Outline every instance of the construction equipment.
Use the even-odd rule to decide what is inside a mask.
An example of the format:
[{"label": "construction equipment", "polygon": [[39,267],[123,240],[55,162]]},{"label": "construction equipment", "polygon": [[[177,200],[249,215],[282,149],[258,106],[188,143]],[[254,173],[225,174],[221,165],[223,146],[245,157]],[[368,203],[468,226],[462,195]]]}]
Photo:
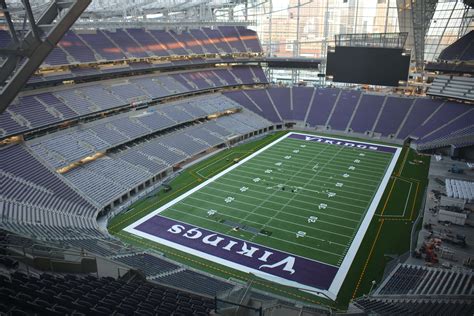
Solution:
[{"label": "construction equipment", "polygon": [[460,168],[454,164],[453,164],[449,170],[447,171],[455,174],[462,174],[464,173],[463,169]]}]

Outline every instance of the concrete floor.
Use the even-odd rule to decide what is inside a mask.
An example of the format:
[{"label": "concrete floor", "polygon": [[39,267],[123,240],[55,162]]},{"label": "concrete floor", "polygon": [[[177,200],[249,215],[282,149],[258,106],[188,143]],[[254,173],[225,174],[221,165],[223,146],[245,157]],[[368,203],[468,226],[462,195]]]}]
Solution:
[{"label": "concrete floor", "polygon": [[[430,167],[428,188],[423,220],[423,227],[420,231],[418,236],[417,249],[422,245],[426,237],[430,235],[430,232],[424,228],[425,223],[432,224],[433,237],[440,236],[444,234],[458,235],[462,235],[466,236],[467,247],[463,247],[442,242],[439,251],[437,251],[439,262],[438,266],[445,264],[455,266],[463,266],[463,262],[470,257],[474,261],[474,227],[454,225],[446,225],[438,223],[438,217],[437,213],[430,210],[439,206],[439,200],[436,199],[432,191],[436,190],[446,194],[445,187],[434,180],[438,179],[444,182],[446,178],[451,179],[457,179],[470,181],[474,181],[474,170],[469,170],[466,163],[452,160],[448,157],[443,157],[442,161],[438,161],[432,156]],[[459,168],[464,170],[464,174],[454,174],[448,171],[454,163]],[[418,259],[410,257],[407,262],[412,264],[425,265],[424,259]],[[474,223],[474,213],[468,216],[468,222]],[[441,249],[446,250],[445,254],[450,252],[454,253],[443,258]]]}]

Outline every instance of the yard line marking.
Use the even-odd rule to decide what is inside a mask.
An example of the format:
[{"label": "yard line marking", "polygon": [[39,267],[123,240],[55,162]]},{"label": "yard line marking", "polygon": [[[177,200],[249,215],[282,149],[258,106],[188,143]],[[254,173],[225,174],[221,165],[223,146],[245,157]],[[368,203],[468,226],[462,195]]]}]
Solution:
[{"label": "yard line marking", "polygon": [[[241,212],[250,213],[253,215],[258,216],[265,218],[268,218],[268,216],[257,213],[253,213],[239,208],[235,208],[228,204],[226,205],[222,205],[214,208],[222,208],[234,210]],[[326,225],[331,225],[336,226],[353,231],[357,229],[356,225],[351,227],[343,225],[325,221],[318,218],[318,222],[323,223]],[[181,202],[176,205],[180,205],[180,204],[199,209],[206,211],[209,209],[201,207],[183,202]],[[281,212],[281,213],[292,216],[301,218],[305,220],[309,217],[308,216],[304,216],[292,213],[285,212]],[[277,218],[280,221],[289,223],[294,224],[294,222],[290,222],[286,220],[281,219]],[[314,228],[314,226],[310,226],[302,225],[298,224],[298,225],[310,228]],[[329,216],[332,216],[324,213],[318,213],[319,217],[322,214]],[[333,216],[342,219],[347,219],[342,217]],[[261,207],[268,210],[273,210],[269,208]],[[356,222],[358,221],[353,221]]]},{"label": "yard line marking", "polygon": [[[360,164],[360,162],[355,165],[357,166],[356,170],[359,170],[373,174],[378,174],[386,170],[382,168],[374,169],[372,165],[365,164],[364,162]],[[247,162],[251,163],[255,163],[256,160],[264,160],[268,161],[269,160],[271,161],[281,159],[281,156],[285,154],[286,153],[282,153],[281,155],[271,155],[271,151],[265,156],[261,156],[257,157]],[[353,164],[356,159],[355,157],[351,157],[350,159],[345,160],[341,160],[333,159],[334,163],[334,165],[338,165]],[[298,162],[301,161],[306,161],[302,159],[295,156],[292,156],[292,163],[293,163],[299,166],[305,164],[299,164]],[[295,160],[297,161],[296,163]],[[318,164],[320,163],[319,161]]]},{"label": "yard line marking", "polygon": [[[351,173],[351,175],[360,177],[364,179],[364,181],[369,181],[373,183],[377,182],[378,181],[373,179],[378,179],[380,175],[383,171],[378,172],[376,176],[374,172],[373,175],[371,175],[366,174],[366,172],[360,169],[352,170],[351,170],[347,168],[345,169],[337,168],[338,165],[335,167],[326,167],[323,173],[328,174],[337,174],[341,172],[347,171]],[[260,165],[261,164],[257,161],[252,161],[254,162],[248,162],[246,165],[247,168],[252,168],[248,166]],[[270,165],[272,165],[274,160],[269,162],[268,160],[266,161],[262,159],[262,160]],[[291,164],[298,167],[301,166],[292,162]],[[309,171],[312,168],[308,168]]]},{"label": "yard line marking", "polygon": [[[268,200],[275,195],[278,191],[275,190],[263,200],[261,200],[259,204],[253,209],[253,212],[257,211],[257,209],[267,202],[272,202]],[[293,179],[293,177],[299,173],[304,169],[302,168],[301,167],[298,171],[293,174],[290,178],[285,181],[284,180],[284,184]],[[312,160],[316,158],[320,155],[325,152],[325,149],[324,149],[318,153],[310,162],[307,162],[307,164],[305,166],[310,163],[312,163]],[[281,212],[281,209],[287,205],[286,203],[283,207],[280,203],[279,207]],[[250,215],[246,215],[242,220],[246,220],[249,216]],[[277,213],[278,215],[278,210]]]},{"label": "yard line marking", "polygon": [[[312,251],[317,251],[326,253],[337,257],[342,257],[340,256],[342,255],[331,252],[317,248],[309,247],[309,246],[287,240],[272,236],[265,236],[266,238],[278,240],[287,243],[297,246],[310,249]],[[175,211],[193,216],[192,214],[185,213],[181,211],[177,210],[173,210]],[[213,221],[207,218],[200,218],[209,221]],[[319,239],[317,240],[324,241],[328,241],[326,240]],[[289,232],[293,235],[295,233],[291,232]],[[330,265],[332,265],[328,263],[324,263]],[[312,260],[316,260],[314,259],[309,259]],[[316,239],[318,238],[314,238],[312,239]],[[332,241],[331,244],[332,246]]]},{"label": "yard line marking", "polygon": [[[228,204],[224,205],[220,203],[207,200],[205,200],[195,197],[189,196],[189,198],[200,201],[201,202],[205,202],[211,204],[229,208],[236,209]],[[236,200],[232,203],[238,204],[237,203],[248,205],[255,207],[255,204],[253,204],[241,201]],[[332,232],[321,229],[319,229],[319,230],[330,233],[330,234],[339,235],[342,237],[349,237],[349,236]],[[275,211],[275,209],[262,206],[261,208],[263,209],[267,209],[273,211]],[[205,195],[214,196],[215,198],[215,195],[210,194],[206,193]],[[293,207],[291,208],[299,208],[297,207],[291,206]],[[241,211],[243,210],[239,209],[237,209]],[[358,215],[361,216],[361,214]],[[309,210],[304,210],[307,211]]]},{"label": "yard line marking", "polygon": [[[352,214],[356,215],[358,219],[361,215],[361,213],[358,213],[349,211],[332,206],[328,209],[333,210],[340,212]],[[236,204],[238,203],[251,206],[255,206],[254,204],[245,202],[240,200],[236,200],[232,203]],[[292,205],[291,208],[293,208],[308,212],[310,210],[296,206]],[[210,201],[197,198],[190,195],[189,198],[193,198],[201,201],[202,202],[206,202],[210,203]],[[215,197],[215,195],[208,193],[200,192],[205,195]],[[274,208],[262,207],[264,209],[274,210]],[[311,205],[315,207],[315,211],[317,211],[316,205],[312,204]],[[355,221],[353,220],[349,219],[346,217],[343,218],[352,221]],[[224,205],[219,203],[213,202],[215,204]],[[326,213],[322,213],[329,216],[331,216],[330,215]]]},{"label": "yard line marking", "polygon": [[[287,187],[295,187],[299,190],[305,191],[326,195],[324,190],[319,191],[305,188],[300,186],[295,186],[287,185]],[[218,184],[229,187],[236,188],[233,185],[224,183],[222,180],[235,182],[240,183],[236,181],[229,179],[224,179],[216,181],[214,181]],[[344,196],[338,195],[338,198],[354,200],[354,201],[368,203],[368,201],[349,197],[348,196]],[[335,188],[322,187],[320,188],[329,189],[339,192],[340,193],[346,193],[343,191],[333,189]],[[252,186],[254,187],[256,186],[266,190],[269,187],[256,184]],[[265,191],[260,191],[259,194],[264,194],[267,192]],[[309,197],[315,197],[312,195],[304,195],[302,196]],[[279,185],[279,184],[275,186],[273,186],[273,188]],[[329,200],[332,201],[334,200]]]},{"label": "yard line marking", "polygon": [[[353,189],[359,189],[365,191],[372,192],[372,190],[362,189],[348,185],[344,182],[344,189],[340,189],[340,187],[334,186],[333,190],[339,194],[346,194],[357,195],[365,197],[369,199],[372,196],[370,195],[358,193],[351,191],[348,192],[348,190]],[[231,177],[222,177],[219,181],[218,183],[222,183],[222,180],[238,183],[242,183],[242,181],[236,180],[232,178],[232,177],[236,177],[250,181],[251,181],[251,178],[246,176],[239,175],[234,173]],[[328,189],[328,187],[324,186],[318,185],[315,183],[308,183],[308,186],[324,189]],[[256,186],[262,188],[267,188],[265,187],[267,186],[256,183],[251,186]]]},{"label": "yard line marking", "polygon": [[[356,208],[364,210],[366,210],[367,206],[360,206],[348,203],[346,203],[339,201],[335,199],[320,197],[318,197],[318,200],[323,200],[321,201],[327,202],[334,203],[351,207],[352,208]],[[209,190],[209,189],[222,192],[225,193],[229,193],[238,196],[243,196],[246,198],[248,198],[256,200],[262,200],[260,198],[237,192],[231,192],[211,186],[207,186],[206,189]],[[280,203],[269,200],[265,200],[266,204],[267,203],[277,204],[280,205]],[[314,204],[312,203],[300,200],[299,203],[309,204],[314,206]],[[281,191],[275,190],[272,194],[268,195],[268,198],[274,196],[275,193]],[[358,199],[359,202],[368,203],[367,201],[359,200]],[[204,193],[205,188],[201,188],[203,189],[198,192],[200,192]],[[352,213],[352,212],[347,211],[347,212]],[[360,213],[356,213],[354,214],[358,214]],[[251,204],[254,205],[256,204]]]},{"label": "yard line marking", "polygon": [[[342,217],[321,212],[320,210],[316,209],[313,211],[308,210],[304,209],[300,209],[308,212],[312,212],[309,214],[313,214],[315,213],[320,216],[326,216],[333,217],[347,221],[357,223],[360,221],[356,220],[350,219],[346,217]],[[228,208],[233,210],[237,210],[243,212],[249,212],[251,211],[246,211],[242,209],[237,209],[227,204],[226,205],[215,202],[213,202],[194,197],[190,198],[191,199],[196,200],[202,202],[207,202],[210,204],[218,206],[216,208],[220,207],[223,208]],[[284,214],[294,216],[302,217],[306,219],[308,217],[306,216],[299,215],[292,213],[284,212]],[[260,208],[271,211],[274,211],[274,208],[262,207]],[[264,215],[258,214],[259,216],[266,217],[268,217]],[[247,203],[240,202],[236,202],[236,203],[247,204]],[[177,204],[182,204],[185,202],[180,202]],[[358,228],[354,225],[354,229]]]},{"label": "yard line marking", "polygon": [[[383,167],[383,163],[387,160],[389,160],[389,157],[383,157],[379,156],[379,152],[377,152],[372,155],[368,156],[364,156],[364,161],[372,165]],[[298,156],[301,161],[301,159],[308,160],[323,149],[316,149],[307,146],[305,152],[299,153],[294,157]],[[357,151],[352,153],[346,150],[341,153],[335,160],[347,161],[345,160],[360,158]],[[276,153],[278,154],[287,153],[292,149],[279,146],[273,147],[271,152],[264,153],[264,157],[265,156]],[[328,150],[327,153],[330,154],[337,151]]]},{"label": "yard line marking", "polygon": [[[364,158],[367,162],[369,159],[371,164],[378,164],[383,165],[382,162],[383,161],[390,157],[384,157],[380,155],[383,152],[370,152],[373,154],[369,155],[365,155]],[[286,150],[289,150],[292,145],[288,145],[285,143],[287,142],[283,143],[273,147],[274,151],[286,152]],[[344,150],[339,157],[343,158],[354,157],[348,151],[353,149],[351,148],[342,148],[346,150]],[[310,152],[314,153],[320,150],[319,148],[315,150],[314,146],[311,146],[307,147]],[[303,154],[299,155],[302,156],[307,157],[311,157],[311,156]],[[363,149],[355,149],[355,153],[359,152],[359,151]],[[312,145],[314,144],[313,142]]]},{"label": "yard line marking", "polygon": [[[361,170],[363,169],[356,168],[355,170],[346,169],[343,171],[347,170],[348,170],[353,174],[363,175],[364,178],[378,178],[380,174],[383,171],[378,172],[368,171]],[[324,169],[329,170],[337,172],[341,172],[342,170],[339,168],[329,166]],[[255,161],[248,161],[246,165],[250,165],[251,166],[257,164],[257,162]],[[376,180],[369,179],[365,179],[368,181],[374,181]],[[293,165],[300,166],[292,162]],[[366,173],[370,173],[375,175],[369,175]],[[308,168],[309,171],[312,168]],[[263,160],[265,159],[260,159]]]},{"label": "yard line marking", "polygon": [[[264,227],[269,224],[273,220],[275,216],[277,216],[279,212],[291,202],[292,202],[297,195],[296,193],[292,198],[283,205],[279,211],[265,223]],[[325,166],[331,162],[329,159],[319,171],[312,175],[311,179],[307,181],[310,182],[311,182]],[[333,159],[341,150],[341,149],[333,155]],[[312,161],[312,160],[306,165],[314,163]],[[304,189],[305,184],[304,182],[303,187]]]},{"label": "yard line marking", "polygon": [[[342,147],[348,150],[355,150],[362,151],[367,154],[369,153],[393,154],[389,152],[379,151],[375,151],[370,149],[357,147],[341,146],[342,145],[315,142],[308,142],[301,139],[297,139],[288,137],[288,142],[294,142],[299,144],[304,143],[310,143],[317,146],[322,146],[329,145],[333,148]],[[325,137],[340,141],[349,142],[358,142],[358,140],[352,140],[344,138],[339,138],[331,136],[317,135],[313,134],[313,135],[302,132],[290,132],[290,134],[297,134],[304,135],[312,137]],[[387,147],[396,148],[401,146],[379,143],[371,143],[370,140],[360,140],[366,144]]]},{"label": "yard line marking", "polygon": [[[172,206],[171,210],[190,216],[215,223],[216,222],[206,217],[202,217],[194,214],[182,211],[183,210],[176,209]],[[348,245],[346,244],[342,244],[332,241],[315,237],[309,236],[305,236],[307,237],[305,238],[318,240],[324,242],[330,242],[331,246],[333,244],[344,248]],[[273,229],[276,231],[280,231],[288,233],[294,236],[295,232],[269,225],[266,226]],[[241,220],[241,218],[227,214],[225,215],[236,220]],[[227,233],[222,233],[227,235],[229,234]],[[266,235],[265,235],[265,237],[271,237]],[[247,221],[247,222],[252,223],[251,221]],[[310,248],[309,246],[306,247]],[[259,224],[262,225],[264,224]],[[313,248],[316,249],[318,248]]]},{"label": "yard line marking", "polygon": [[[339,179],[344,181],[344,183],[352,183],[368,187],[373,187],[373,190],[363,189],[368,191],[373,192],[377,187],[376,185],[366,184],[359,182],[353,181],[349,179],[343,178],[345,179]],[[255,176],[255,173],[242,169],[244,168],[239,168],[238,171],[244,173],[251,174],[249,175]],[[303,177],[295,176],[295,178],[300,179],[306,179],[306,177]],[[333,172],[328,175],[333,176],[334,176]],[[233,175],[235,174],[234,172]]]},{"label": "yard line marking", "polygon": [[[364,157],[363,163],[359,165],[365,167],[378,170],[382,170],[384,165],[388,159],[385,158],[377,161],[376,163]],[[341,153],[339,157],[338,155],[335,159],[336,162],[345,163],[349,161],[353,161],[355,159],[359,158],[359,156],[349,155],[344,156]],[[269,157],[283,155],[287,154],[289,152],[285,151],[272,150],[272,151],[266,153],[261,155],[261,157]],[[306,155],[303,153],[298,153],[297,155],[293,155],[292,158],[299,161],[307,161],[307,159],[311,159],[312,155]],[[313,154],[316,154],[320,151],[314,151]]]}]

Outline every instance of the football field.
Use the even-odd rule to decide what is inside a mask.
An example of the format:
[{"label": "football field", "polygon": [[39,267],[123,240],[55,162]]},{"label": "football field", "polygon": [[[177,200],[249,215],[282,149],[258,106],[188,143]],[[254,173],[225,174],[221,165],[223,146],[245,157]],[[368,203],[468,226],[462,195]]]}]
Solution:
[{"label": "football field", "polygon": [[125,231],[206,259],[283,284],[311,291],[323,292],[330,297],[335,297],[345,277],[378,205],[401,150],[397,147],[298,133],[288,133],[265,147],[125,228]]}]

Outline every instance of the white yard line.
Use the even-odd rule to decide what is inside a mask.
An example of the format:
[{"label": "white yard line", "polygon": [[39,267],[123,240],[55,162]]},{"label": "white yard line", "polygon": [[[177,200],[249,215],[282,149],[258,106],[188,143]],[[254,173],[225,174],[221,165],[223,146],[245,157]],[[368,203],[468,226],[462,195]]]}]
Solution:
[{"label": "white yard line", "polygon": [[[369,199],[373,196],[373,195],[358,193],[354,191],[357,190],[368,192],[372,192],[375,190],[370,190],[365,188],[361,188],[358,186],[352,186],[349,184],[357,182],[347,182],[344,178],[343,188],[334,186],[333,190],[339,193],[348,193],[352,195],[355,195]],[[243,172],[249,175],[245,175],[237,174],[237,172],[232,174],[232,178],[226,177],[221,179],[216,183],[221,183],[223,180],[231,182],[242,183],[242,181],[252,181],[253,177],[253,173]],[[323,185],[319,185],[317,181],[312,183],[308,183],[308,187],[314,188],[316,192],[318,188],[322,190],[328,189],[328,187]],[[277,170],[277,172],[290,172],[292,168],[280,168],[283,170]],[[253,185],[257,185],[257,187],[266,188],[266,185],[261,185],[257,183],[252,183]],[[240,180],[232,179],[236,177],[236,178],[244,179],[246,180]]]},{"label": "white yard line", "polygon": [[[360,142],[364,144],[396,148],[396,152],[393,155],[390,164],[382,181],[374,197],[357,233],[348,250],[330,287],[327,291],[308,286],[274,276],[270,274],[241,265],[231,261],[222,259],[194,249],[136,230],[135,227],[146,221],[184,199],[233,170],[244,164],[251,159],[294,134],[298,134],[313,137],[319,137],[317,135],[291,132],[276,140],[235,164],[173,200],[169,202],[125,228],[124,231],[177,249],[208,260],[245,272],[258,273],[258,275],[271,280],[277,280],[280,284],[295,286],[314,291],[320,291],[335,299],[347,274],[369,225],[395,166],[397,160],[400,154],[401,148],[388,145],[382,145],[361,141]],[[319,136],[335,140],[345,141],[347,140],[331,137]],[[302,140],[300,144],[310,143]],[[389,154],[384,152],[378,152],[381,154]],[[313,259],[308,259],[316,262],[320,262]],[[328,144],[326,146],[338,146]],[[296,245],[301,246],[300,244],[294,243]],[[287,240],[280,240],[287,242]],[[332,254],[338,257],[338,255]],[[273,238],[279,240],[281,239]]]},{"label": "white yard line", "polygon": [[[210,219],[210,218],[200,216],[185,212],[174,208],[169,208],[172,210],[180,213],[184,215],[190,216],[205,220],[211,222],[215,224],[215,221]],[[324,239],[319,238],[306,236],[305,238],[317,240],[323,242],[331,242],[331,244],[334,244],[343,248],[347,247],[347,244],[342,244]],[[268,225],[268,227],[273,228],[271,229],[279,230],[292,235],[295,235],[295,232],[294,232],[273,226]],[[242,220],[241,218],[227,214],[226,215],[226,216],[238,220]],[[304,246],[310,249],[315,250],[320,249],[318,248],[313,248],[309,246],[298,244],[299,245]],[[272,238],[272,236],[265,235],[265,238]],[[291,243],[295,243],[288,240],[284,241],[286,242]],[[229,234],[223,233],[227,236]],[[286,222],[289,223],[291,222]]]},{"label": "white yard line", "polygon": [[[205,202],[216,205],[220,205],[227,206],[220,203],[214,202],[208,201],[210,200],[205,200],[192,196],[188,198],[202,202]],[[347,214],[346,217],[341,217],[333,215],[329,215],[328,213],[321,213],[326,215],[335,217],[349,221],[357,223],[361,222],[360,221],[347,218]],[[334,210],[339,211],[345,213],[353,214],[357,215],[357,218],[360,218],[361,214],[334,208],[335,207],[331,207],[331,210]],[[306,209],[294,206],[291,207],[305,212],[320,212],[317,208],[313,211]],[[245,205],[254,206],[254,204],[244,202],[235,200],[233,203],[243,204]],[[264,209],[274,211],[274,208],[264,207],[263,206],[260,208]],[[210,196],[212,195],[207,194]]]},{"label": "white yard line", "polygon": [[[390,160],[385,160],[385,165],[383,168],[379,168],[375,169],[373,165],[366,161],[366,157],[351,156],[349,159],[339,159],[335,158],[333,161],[339,164],[344,164],[348,163],[353,165],[357,167],[362,170],[372,173],[378,174],[384,171],[387,164]],[[304,165],[308,158],[303,158],[300,153],[294,154],[286,152],[287,153],[276,154],[268,152],[264,155],[259,156],[257,160],[263,160],[276,159],[274,160],[282,159],[282,155],[291,155],[293,161],[296,161],[296,164],[300,165],[302,164],[297,162],[302,161]],[[363,157],[365,164],[360,164],[352,162],[355,160]],[[365,165],[369,163],[371,165]],[[248,163],[253,162],[252,160]]]},{"label": "white yard line", "polygon": [[[286,155],[290,154],[294,159],[298,161],[302,161],[304,164],[309,158],[310,160],[312,156],[299,155],[294,155],[285,151],[278,151],[272,150],[272,152],[268,152],[258,157],[259,159],[266,158],[270,158],[274,157],[277,158],[281,158],[280,154],[281,155]],[[367,164],[370,164],[371,167],[377,167],[376,172],[379,171],[384,170],[387,162],[391,160],[387,159],[384,159],[383,161],[385,161],[385,166],[382,164],[376,164],[367,160],[366,161]],[[338,160],[336,157],[335,161],[344,163],[348,162],[349,158],[347,155],[344,159],[339,158]],[[358,157],[351,156],[350,160],[351,159],[357,159]],[[362,158],[366,159],[366,156],[362,157]],[[317,154],[317,152],[314,153]]]},{"label": "white yard line", "polygon": [[406,200],[403,213],[402,215],[382,215],[385,217],[400,218],[404,218],[405,216],[408,204],[411,194],[411,192],[413,184],[412,182],[404,180],[405,179],[394,178],[394,182],[395,181],[401,180],[406,182],[410,184],[410,186],[408,194],[406,198]]},{"label": "white yard line", "polygon": [[[318,222],[323,223],[326,225],[330,225],[339,227],[353,231],[357,228],[354,226],[351,227],[343,225],[333,223],[322,220],[318,220]],[[222,205],[218,208],[223,209],[221,208],[229,209],[241,212],[249,213],[253,213],[239,208],[234,208],[229,205]],[[209,209],[204,208],[189,204],[184,202],[180,202],[179,205],[184,205],[198,209],[204,210],[207,212]],[[285,212],[281,212],[281,213],[292,216],[293,217],[298,217],[306,220],[309,217],[291,213]],[[347,220],[347,218],[339,217],[320,212],[318,212],[319,217],[322,214],[329,216],[335,217],[340,219]],[[259,213],[254,213],[251,215],[259,216],[264,218],[268,218],[268,216],[263,215]],[[282,219],[277,219],[281,221],[289,223],[294,224],[294,222],[290,222]],[[313,228],[313,226],[299,225],[306,227]],[[272,209],[264,207],[263,208],[264,209],[269,210],[273,210]],[[212,204],[216,204],[218,203],[214,203]],[[358,221],[353,221],[356,222]]]},{"label": "white yard line", "polygon": [[[231,192],[213,187],[210,187],[209,189],[226,193],[236,196],[241,196],[245,198],[246,199],[252,199],[260,201],[262,200],[259,198],[246,195],[236,192]],[[360,206],[356,206],[352,204],[346,203],[332,199],[319,197],[321,198],[318,198],[325,202],[336,203],[342,205],[348,206],[352,208],[357,208],[359,209],[366,210],[366,207]],[[297,201],[300,203],[315,207],[318,206],[314,204],[309,202],[303,201]],[[280,203],[272,201],[268,199],[264,201],[267,203],[274,203],[272,204],[280,205]],[[215,195],[201,191],[200,192],[200,193],[215,197]],[[255,206],[255,204],[247,203],[240,201],[239,200],[238,202]],[[349,213],[358,214],[360,217],[360,213],[346,211],[345,212]],[[271,196],[280,191],[275,190]],[[234,203],[237,202],[237,200],[234,200]],[[366,203],[368,202],[366,201],[362,201]]]},{"label": "white yard line", "polygon": [[[369,191],[372,192],[377,188],[377,186],[359,182],[350,180],[347,179],[349,178],[343,178],[342,177],[341,182],[344,181],[344,183],[353,183],[358,185],[359,186],[371,187],[373,189]],[[237,171],[239,172],[248,174],[253,176],[254,174],[253,172],[247,171],[242,168],[241,168]],[[295,178],[296,178],[304,180],[307,178],[305,177],[300,177],[296,176]],[[335,175],[333,174],[332,174],[330,175]],[[366,189],[365,189],[363,190],[368,190]]]},{"label": "white yard line", "polygon": [[384,177],[377,191],[361,224],[359,229],[356,234],[350,247],[347,252],[333,281],[328,291],[332,297],[336,297],[351,266],[374,215],[380,201],[386,188],[390,178],[394,170],[402,149],[395,146],[396,150],[387,169]]},{"label": "white yard line", "polygon": [[[372,165],[383,167],[387,164],[382,163],[387,161],[388,159],[389,161],[389,157],[386,157],[375,159],[371,156],[365,155],[364,158],[369,163]],[[276,148],[272,149],[272,152],[268,152],[264,154],[260,155],[264,157],[268,155],[275,155],[274,152],[279,153],[286,154],[287,147],[283,147],[282,144]],[[353,157],[352,155],[348,154],[341,154],[341,155],[335,158],[335,162],[340,160],[345,161],[344,157],[345,158]],[[301,157],[311,159],[309,158],[313,156],[312,155],[302,154]],[[311,150],[312,153],[317,154],[317,153],[322,150]],[[360,154],[362,150],[353,150],[356,152]],[[347,148],[340,146],[341,147],[349,150],[351,149]],[[329,153],[332,154],[332,152],[336,152],[335,150]],[[371,153],[372,155],[375,153]]]},{"label": "white yard line", "polygon": [[[276,190],[274,190],[271,194],[267,196],[267,198],[263,200],[257,205],[255,207],[253,210],[254,212],[260,207],[267,202],[273,202],[268,200],[275,195],[278,191]],[[292,180],[295,175],[301,172],[304,168],[302,166],[298,171],[294,173],[291,177],[286,180],[283,184],[286,184],[287,182]],[[265,172],[262,169],[264,169],[264,168],[260,169],[257,170],[261,173]],[[316,157],[324,152],[324,150],[322,150]],[[244,216],[243,220],[246,220],[249,215],[245,217]],[[282,207],[280,204],[280,211]],[[276,215],[275,213],[274,217]]]},{"label": "white yard line", "polygon": [[[351,191],[347,193],[348,189],[358,189],[369,192],[373,192],[373,190],[361,189],[357,187],[352,187],[346,183],[344,183],[344,190],[334,186],[331,190],[336,192],[339,194],[348,194],[360,196],[369,199],[371,198],[371,195],[364,194],[358,193]],[[315,188],[320,188],[321,191],[306,188],[305,191],[309,191],[313,192],[318,193],[327,189],[330,189],[326,186],[322,186],[315,183],[309,183],[306,185]],[[237,180],[227,177],[215,182],[221,184],[225,181],[233,182],[237,183],[242,184],[242,181]],[[250,177],[244,176],[233,173],[231,177],[237,177],[243,179],[245,179],[250,182],[253,179]],[[257,186],[255,187],[266,189],[267,186],[263,185],[259,185],[258,183],[252,183],[252,187]],[[291,170],[284,170],[285,172],[289,172]]]},{"label": "white yard line", "polygon": [[[294,200],[294,198],[298,195],[296,194],[286,202],[277,213],[264,224],[267,225],[278,215],[281,210]],[[322,167],[319,171],[312,175],[311,178],[306,182],[311,182],[324,167]],[[337,156],[337,154],[345,147],[341,147],[332,157],[333,158]],[[324,166],[325,166],[330,163],[332,159],[328,160]],[[312,159],[307,165],[313,163]],[[303,183],[303,189],[304,187],[306,183]],[[320,152],[323,153],[324,151],[324,150]],[[305,238],[308,237],[310,236],[305,236]],[[317,158],[318,156],[314,157]],[[300,171],[296,172],[299,173]]]},{"label": "white yard line", "polygon": [[[299,170],[293,174],[290,178],[287,179],[283,185],[287,184],[287,183],[293,179],[293,177],[306,169],[307,169],[306,166],[313,163],[313,159],[317,158],[320,155],[326,151],[323,149],[308,162],[303,166],[299,168]],[[264,225],[265,226],[269,224],[288,204],[294,200],[294,197],[298,194],[294,194],[285,204],[281,205],[279,210],[270,218],[268,220]],[[274,192],[278,192],[276,189]],[[311,181],[313,179],[312,177]]]},{"label": "white yard line", "polygon": [[[387,158],[391,158],[389,157],[382,157],[380,154],[384,152],[376,151],[369,151],[364,149],[358,148],[348,147],[343,147],[349,151],[352,149],[353,151],[366,154],[364,157],[368,159],[368,161],[372,163],[384,161]],[[290,148],[293,145],[285,143],[282,143],[275,146],[274,150],[279,151],[277,150]],[[309,151],[315,152],[321,149],[314,149],[319,147],[317,146],[323,147],[328,144],[313,143],[311,144],[315,146],[309,147]],[[301,142],[301,140],[292,139],[288,139],[295,142]],[[341,154],[340,158],[341,157],[347,157],[350,155],[346,154]],[[335,146],[333,145],[334,148],[340,147],[344,146]],[[392,146],[387,146],[390,147]],[[332,150],[335,151],[337,150]]]},{"label": "white yard line", "polygon": [[[359,175],[363,175],[366,180],[373,182],[378,182],[375,180],[371,180],[374,178],[380,178],[380,174],[384,172],[382,171],[378,172],[362,170],[361,170],[355,166],[357,166],[357,164],[353,164],[356,168],[355,170],[351,170],[347,169],[342,170],[338,168],[332,167],[327,167],[326,169],[326,173],[330,173],[327,171],[332,171],[335,173],[342,172],[340,173],[348,172]],[[247,163],[245,167],[249,168],[253,168],[252,167],[248,167],[256,164],[255,160]],[[375,174],[377,175],[370,175],[367,173]],[[284,157],[280,157],[281,161]],[[295,156],[292,156],[292,161],[294,157]],[[367,179],[367,177],[371,178],[372,179]],[[312,168],[308,168],[308,170],[310,169]],[[260,159],[263,160],[265,159]]]}]

